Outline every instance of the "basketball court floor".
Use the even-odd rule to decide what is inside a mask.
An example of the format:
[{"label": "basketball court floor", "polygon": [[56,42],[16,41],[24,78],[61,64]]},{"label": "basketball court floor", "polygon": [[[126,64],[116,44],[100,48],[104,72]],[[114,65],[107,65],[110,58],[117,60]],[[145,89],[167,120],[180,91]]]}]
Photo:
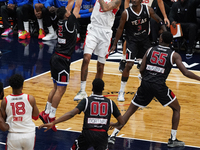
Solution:
[{"label": "basketball court floor", "polygon": [[[200,95],[200,82],[195,80],[191,80],[183,76],[175,65],[170,74],[166,83],[170,87],[177,97],[181,106],[181,117],[177,134],[177,138],[185,142],[186,146],[179,148],[168,148],[167,143],[171,130],[171,120],[172,112],[170,108],[162,106],[156,99],[153,99],[149,106],[143,109],[141,108],[133,115],[125,126],[119,133],[115,145],[109,145],[109,149],[114,150],[188,150],[193,150],[200,149],[200,116],[200,105],[199,101]],[[34,96],[36,100],[39,111],[44,110],[48,95],[53,85],[50,75],[50,69],[49,62],[50,58],[54,51],[56,40],[42,42],[35,35],[29,40],[22,40],[18,41],[17,35],[14,34],[12,37],[0,38],[0,51],[2,51],[3,55],[0,59],[0,81],[4,83],[5,96],[12,93],[11,89],[8,85],[8,81],[9,77],[16,73],[23,75],[26,80],[24,84],[23,92]],[[121,58],[122,49],[118,48],[116,52],[109,56],[108,61],[106,62],[103,79],[105,82],[105,90],[102,94],[115,101],[122,114],[126,111],[140,83],[138,76],[139,72],[135,64],[130,73],[130,77],[125,90],[125,102],[117,102],[117,92],[119,91],[121,79],[121,74],[118,70],[119,62]],[[63,123],[57,124],[58,131],[54,132],[51,130],[43,133],[44,129],[40,130],[36,129],[36,137],[35,150],[69,150],[75,140],[79,135],[82,129],[83,119],[83,113]],[[82,43],[77,43],[75,52],[72,56],[72,60],[70,76],[70,82],[57,110],[56,115],[57,118],[74,108],[79,103],[72,100],[80,88],[80,71],[83,54]],[[191,59],[186,59],[184,51],[179,51],[182,57],[184,65],[190,70],[199,75],[200,75],[200,63],[199,65],[200,55],[197,50]],[[91,84],[95,76],[96,70],[96,57],[93,56],[90,64],[86,89],[87,95],[91,94],[92,85]],[[0,150],[5,149],[6,138],[7,132],[0,131]],[[37,127],[43,122],[39,119],[35,123]],[[114,122],[116,121],[113,116],[110,121]],[[112,130],[107,133],[111,134]]]}]

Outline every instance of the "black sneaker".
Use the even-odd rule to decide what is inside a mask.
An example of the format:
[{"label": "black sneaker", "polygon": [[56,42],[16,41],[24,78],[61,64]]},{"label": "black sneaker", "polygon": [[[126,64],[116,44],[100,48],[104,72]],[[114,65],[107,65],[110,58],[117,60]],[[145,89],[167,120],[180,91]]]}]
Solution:
[{"label": "black sneaker", "polygon": [[182,141],[177,140],[179,139],[173,140],[172,141],[171,137],[168,141],[168,142],[167,146],[170,147],[182,147],[186,144]]},{"label": "black sneaker", "polygon": [[141,63],[138,63],[137,65],[137,69],[140,69]]},{"label": "black sneaker", "polygon": [[123,72],[124,69],[126,64],[126,60],[122,59],[120,62],[119,67],[119,71],[122,72]]},{"label": "black sneaker", "polygon": [[111,137],[110,135],[108,138],[108,144],[115,144],[115,137],[113,136]]}]

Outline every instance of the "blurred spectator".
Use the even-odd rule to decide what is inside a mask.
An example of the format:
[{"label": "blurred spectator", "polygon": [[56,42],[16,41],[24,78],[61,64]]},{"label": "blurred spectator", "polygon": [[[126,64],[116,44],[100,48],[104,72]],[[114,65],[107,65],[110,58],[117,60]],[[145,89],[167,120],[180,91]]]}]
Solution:
[{"label": "blurred spectator", "polygon": [[200,0],[178,0],[177,2],[173,3],[172,8],[169,15],[169,19],[171,23],[174,28],[176,27],[176,23],[180,23],[183,33],[184,38],[187,38],[189,41],[186,51],[186,57],[192,57],[193,53],[193,49],[195,42],[197,34],[197,29],[198,29],[196,17],[196,9],[199,5],[200,4]]},{"label": "blurred spectator", "polygon": [[[166,26],[170,27],[170,23],[168,19],[168,16],[171,9],[172,3],[173,5],[173,0],[153,0],[151,7],[153,8],[155,12],[161,19],[165,21]],[[159,29],[160,31],[159,24],[153,19],[151,19],[151,27],[150,25],[151,29],[151,33],[152,43],[153,45],[157,45],[158,44],[158,40],[157,40],[159,37]]]},{"label": "blurred spectator", "polygon": [[13,32],[11,28],[10,22],[8,20],[9,17],[17,18],[18,34],[19,38],[22,34],[24,29],[22,17],[23,16],[22,11],[22,6],[26,4],[31,4],[31,1],[27,0],[9,0],[8,3],[8,5],[1,6],[1,14],[3,22],[3,24],[5,31],[0,35],[4,36],[8,36],[9,34],[13,34]]},{"label": "blurred spectator", "polygon": [[83,0],[82,3],[81,8],[79,13],[79,17],[77,23],[78,24],[77,27],[78,33],[77,37],[77,41],[81,40],[79,39],[84,40],[85,38],[87,28],[87,26],[90,22],[90,17],[92,13],[93,8],[96,1],[97,0]]},{"label": "blurred spectator", "polygon": [[[45,2],[46,4],[47,0],[33,0],[33,2],[34,12],[38,22],[39,28],[39,32],[38,39],[46,40],[50,40],[58,38],[57,37],[56,33],[53,27],[52,22],[50,15],[49,8],[48,10],[45,6]],[[46,25],[49,33],[48,32],[47,36],[44,30],[43,22],[45,22]]]},{"label": "blurred spectator", "polygon": [[[1,18],[1,6],[6,5],[7,5],[7,0],[0,0],[0,16]],[[1,20],[2,19],[0,19],[0,20]]]}]

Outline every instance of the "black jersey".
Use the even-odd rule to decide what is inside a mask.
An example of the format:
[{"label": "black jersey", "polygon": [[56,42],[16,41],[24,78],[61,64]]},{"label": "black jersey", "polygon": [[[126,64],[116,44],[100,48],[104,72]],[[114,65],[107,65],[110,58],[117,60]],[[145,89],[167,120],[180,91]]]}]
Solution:
[{"label": "black jersey", "polygon": [[77,106],[81,113],[82,110],[85,114],[84,119],[83,129],[103,129],[107,131],[108,131],[110,122],[111,114],[116,118],[121,115],[115,103],[111,100],[107,98],[102,95],[92,95],[82,100]]},{"label": "black jersey", "polygon": [[133,11],[132,7],[130,7],[126,9],[127,15],[127,19],[125,24],[125,28],[126,38],[127,42],[136,41],[142,41],[147,38],[150,31],[150,15],[149,13],[148,6],[144,4],[141,4],[141,10],[139,14]]},{"label": "black jersey", "polygon": [[166,47],[159,45],[158,46],[151,48],[148,52],[146,60],[146,68],[144,72],[142,80],[148,81],[149,82],[153,82],[159,84],[164,84],[170,72],[173,65],[172,58],[174,51],[169,48],[170,47]]},{"label": "black jersey", "polygon": [[77,34],[77,32],[75,26],[76,18],[72,13],[67,20],[59,20],[58,23],[58,41],[55,49],[56,53],[63,54],[61,55],[67,56],[71,56],[75,49]]}]

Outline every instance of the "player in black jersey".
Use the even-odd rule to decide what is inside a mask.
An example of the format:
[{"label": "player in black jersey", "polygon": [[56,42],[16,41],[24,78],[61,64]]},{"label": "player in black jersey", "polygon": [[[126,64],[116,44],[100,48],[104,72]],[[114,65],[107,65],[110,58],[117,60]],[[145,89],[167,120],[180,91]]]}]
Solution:
[{"label": "player in black jersey", "polygon": [[[140,71],[142,78],[141,84],[136,93],[128,109],[123,116],[125,123],[127,122],[131,115],[135,113],[138,107],[146,107],[151,101],[155,96],[159,102],[164,106],[168,106],[172,109],[173,113],[172,122],[171,137],[168,142],[168,147],[177,147],[184,146],[184,142],[177,140],[176,137],[177,130],[180,118],[180,106],[178,101],[176,97],[172,91],[166,86],[165,82],[169,74],[173,64],[176,64],[179,69],[182,73],[186,77],[200,81],[200,77],[191,72],[186,69],[182,62],[182,59],[180,55],[172,50],[169,46],[173,39],[173,35],[169,32],[166,31],[161,34],[159,41],[159,45],[151,48],[147,50],[146,54],[144,55],[140,69]],[[119,129],[115,129],[112,135],[116,136],[121,128],[117,128]],[[111,124],[112,126],[117,127],[118,122],[115,124]],[[114,136],[111,136],[113,140],[114,144]]]},{"label": "player in black jersey", "polygon": [[[46,106],[45,111],[42,111],[39,115],[41,120],[45,123],[51,122],[55,120],[55,116],[56,110],[64,93],[65,93],[67,85],[69,82],[70,69],[71,59],[70,59],[73,52],[74,52],[76,43],[77,33],[75,25],[76,19],[78,17],[81,4],[82,0],[76,0],[76,5],[72,13],[69,11],[64,7],[60,7],[57,11],[57,16],[60,20],[58,22],[58,39],[54,54],[52,56],[50,62],[51,72],[51,76],[53,80],[54,87],[53,88],[49,94],[48,99]],[[55,125],[52,129],[53,131],[57,131]]]},{"label": "player in black jersey", "polygon": [[83,99],[74,109],[66,113],[62,116],[56,120],[50,123],[39,126],[39,130],[43,127],[47,127],[46,131],[50,129],[58,123],[63,122],[72,118],[73,117],[77,114],[79,114],[83,111],[85,115],[84,118],[83,129],[81,134],[78,138],[73,145],[71,149],[74,150],[80,149],[82,150],[86,150],[91,147],[94,147],[95,150],[106,150],[107,146],[107,139],[108,135],[107,132],[109,128],[111,115],[112,113],[116,119],[117,119],[119,124],[122,126],[124,122],[121,115],[119,110],[116,105],[113,101],[107,98],[102,95],[102,91],[104,90],[104,83],[102,79],[98,78],[97,78],[93,80],[92,85],[93,83],[93,87],[92,89],[93,93],[92,95],[88,97]]},{"label": "player in black jersey", "polygon": [[124,29],[125,29],[126,35],[126,59],[127,63],[124,70],[123,71],[121,81],[121,87],[119,91],[118,100],[119,101],[125,101],[124,96],[124,90],[129,77],[129,73],[134,63],[135,58],[142,58],[144,55],[147,49],[151,47],[150,41],[148,36],[150,31],[149,32],[150,26],[149,27],[150,21],[150,17],[152,17],[156,22],[160,23],[161,28],[166,32],[166,28],[161,18],[156,14],[152,8],[144,4],[141,4],[143,0],[131,0],[132,6],[124,10],[121,17],[120,24],[117,31],[114,43],[110,50],[110,52],[114,51],[116,48],[117,43],[121,36]]}]

